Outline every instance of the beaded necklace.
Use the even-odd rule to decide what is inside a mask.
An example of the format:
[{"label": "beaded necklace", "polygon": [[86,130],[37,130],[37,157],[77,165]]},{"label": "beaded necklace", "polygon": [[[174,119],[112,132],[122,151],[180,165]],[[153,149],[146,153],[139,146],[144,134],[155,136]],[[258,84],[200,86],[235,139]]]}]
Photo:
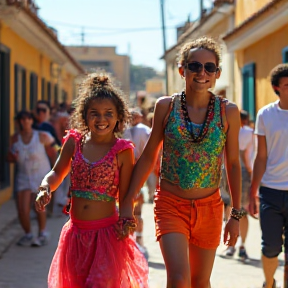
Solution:
[{"label": "beaded necklace", "polygon": [[[207,134],[210,123],[212,120],[214,116],[215,97],[213,94],[210,98],[208,105],[206,114],[204,122],[198,135],[193,134],[193,129],[187,129],[190,133],[192,142],[197,143],[201,142]],[[186,103],[186,96],[185,91],[182,91],[181,96],[181,107],[182,109],[185,122],[187,128],[191,125],[193,125],[189,117],[189,116]]]}]

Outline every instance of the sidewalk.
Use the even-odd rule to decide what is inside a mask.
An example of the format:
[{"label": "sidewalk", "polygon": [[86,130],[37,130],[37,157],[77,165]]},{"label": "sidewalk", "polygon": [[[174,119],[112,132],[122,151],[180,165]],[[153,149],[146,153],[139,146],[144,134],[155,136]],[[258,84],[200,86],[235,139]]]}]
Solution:
[{"label": "sidewalk", "polygon": [[[243,264],[237,257],[237,252],[233,259],[228,259],[223,256],[226,246],[222,242],[216,253],[215,262],[211,278],[211,288],[261,288],[264,280],[263,272],[261,262],[261,249],[260,245],[261,241],[261,234],[259,225],[259,221],[249,217],[249,230],[246,244],[247,252],[251,260],[249,264]],[[145,203],[143,207],[144,231],[144,244],[148,250],[149,256],[149,270],[150,288],[166,288],[166,272],[159,245],[155,240],[154,231],[153,208],[153,204],[147,204]],[[284,253],[279,254],[279,261],[280,265],[277,270],[275,276],[277,283],[283,283],[284,266]]]},{"label": "sidewalk", "polygon": [[10,245],[23,233],[20,225],[18,219],[16,207],[16,204],[13,198],[1,205],[0,208],[0,257],[1,259],[3,253],[9,249]]}]

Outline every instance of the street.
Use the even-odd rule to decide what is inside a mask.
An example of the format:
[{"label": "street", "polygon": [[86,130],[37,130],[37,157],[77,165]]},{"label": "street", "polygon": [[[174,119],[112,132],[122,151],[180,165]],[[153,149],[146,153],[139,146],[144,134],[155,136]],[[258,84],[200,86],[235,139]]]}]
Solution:
[{"label": "street", "polygon": [[[50,263],[57,245],[59,234],[62,226],[66,220],[66,216],[62,217],[53,217],[48,219],[47,227],[51,235],[49,244],[40,248],[24,247],[20,247],[13,243],[8,250],[2,256],[0,260],[0,288],[47,288],[46,281]],[[259,224],[257,220],[250,218],[250,228],[246,245],[248,254],[252,261],[248,264],[244,264],[238,260],[236,255],[233,259],[226,259],[222,256],[225,246],[221,244],[217,251],[214,267],[211,279],[212,288],[262,288],[263,278],[260,259],[260,233]],[[143,210],[144,226],[144,242],[149,254],[149,282],[151,288],[165,288],[166,282],[166,272],[159,245],[155,240],[154,233],[153,208],[153,204],[144,204]],[[283,253],[279,256],[280,266],[277,270],[275,279],[282,284],[283,270]],[[16,225],[13,229],[20,229],[20,225]],[[33,219],[34,229],[35,233],[36,223]]]}]

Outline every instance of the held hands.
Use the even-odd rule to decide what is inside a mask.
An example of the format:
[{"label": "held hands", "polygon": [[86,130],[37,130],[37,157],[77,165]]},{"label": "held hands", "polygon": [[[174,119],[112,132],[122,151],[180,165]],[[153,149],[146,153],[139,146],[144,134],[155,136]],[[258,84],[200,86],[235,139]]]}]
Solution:
[{"label": "held hands", "polygon": [[124,203],[124,202],[120,204],[120,216],[115,226],[115,229],[118,236],[118,239],[121,240],[127,238],[131,234],[133,234],[136,229],[137,226],[136,221],[133,215],[133,204],[131,203]]},{"label": "held hands", "polygon": [[51,193],[49,185],[40,185],[38,189],[38,193],[35,202],[35,207],[38,212],[46,211],[45,210],[45,206],[50,202],[51,198]]},{"label": "held hands", "polygon": [[234,218],[229,218],[229,219],[225,227],[224,234],[224,244],[228,246],[232,246],[234,247],[237,241],[239,234],[239,220],[237,220]]},{"label": "held hands", "polygon": [[115,226],[116,232],[118,236],[118,240],[122,240],[128,237],[129,237],[130,234],[133,234],[137,226],[135,218],[124,218],[120,217]]}]

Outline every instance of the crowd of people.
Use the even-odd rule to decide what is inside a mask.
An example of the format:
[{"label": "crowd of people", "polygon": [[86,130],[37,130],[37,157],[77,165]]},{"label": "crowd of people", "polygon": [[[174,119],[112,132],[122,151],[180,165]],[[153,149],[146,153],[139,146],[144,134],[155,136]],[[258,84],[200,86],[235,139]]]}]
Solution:
[{"label": "crowd of people", "polygon": [[[51,264],[48,277],[48,288],[81,287],[148,287],[148,251],[144,244],[143,231],[142,206],[144,202],[143,186],[148,186],[148,202],[154,204],[155,234],[163,256],[167,273],[167,288],[178,287],[209,288],[216,251],[223,233],[223,241],[227,245],[226,256],[233,257],[236,250],[235,243],[240,242],[238,256],[245,262],[250,261],[245,246],[248,230],[248,215],[259,217],[262,231],[262,260],[265,279],[264,288],[276,288],[274,276],[278,264],[277,258],[283,246],[288,250],[288,181],[288,64],[279,65],[271,71],[271,84],[279,100],[260,109],[256,118],[255,129],[250,127],[249,114],[224,97],[218,96],[212,92],[216,82],[221,76],[221,57],[219,44],[211,38],[201,37],[183,45],[178,58],[179,75],[185,80],[184,90],[171,96],[163,96],[157,100],[150,126],[143,125],[143,112],[138,108],[129,109],[122,91],[114,83],[111,77],[104,73],[89,73],[79,86],[78,96],[70,112],[64,102],[51,118],[51,107],[47,101],[38,101],[36,109],[37,122],[33,122],[33,114],[27,111],[20,111],[16,118],[17,130],[10,140],[11,145],[8,160],[17,164],[15,170],[15,189],[19,219],[25,234],[17,244],[39,246],[47,244],[46,225],[46,214],[64,208],[69,217],[61,232],[59,243]],[[40,229],[37,237],[32,236],[30,224],[30,208],[34,200]],[[260,206],[257,200],[259,190]]]}]

